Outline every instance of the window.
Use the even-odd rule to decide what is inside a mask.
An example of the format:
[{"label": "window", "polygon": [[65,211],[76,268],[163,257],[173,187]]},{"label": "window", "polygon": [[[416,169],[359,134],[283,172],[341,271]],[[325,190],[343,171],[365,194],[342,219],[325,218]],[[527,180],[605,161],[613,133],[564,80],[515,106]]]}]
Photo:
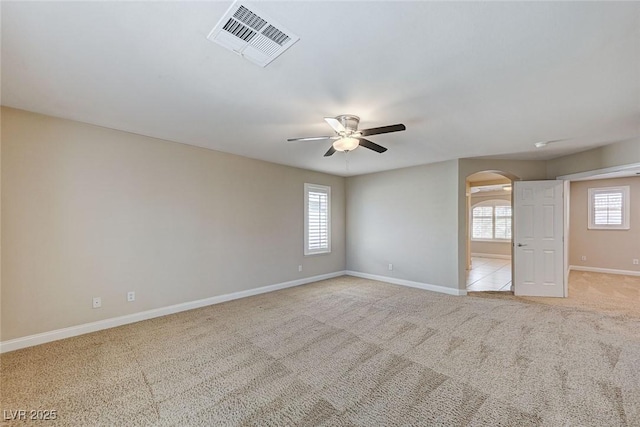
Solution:
[{"label": "window", "polygon": [[630,203],[629,196],[630,186],[622,186],[618,187],[598,188],[588,188],[589,229],[629,229],[629,209]]},{"label": "window", "polygon": [[512,228],[511,226],[512,214],[512,209],[509,201],[499,200],[491,200],[476,204],[472,209],[471,220],[472,240],[510,240]]},{"label": "window", "polygon": [[304,254],[309,255],[331,252],[331,222],[330,217],[331,210],[330,206],[331,202],[331,187],[304,183],[305,197],[305,218],[304,225],[305,229]]}]

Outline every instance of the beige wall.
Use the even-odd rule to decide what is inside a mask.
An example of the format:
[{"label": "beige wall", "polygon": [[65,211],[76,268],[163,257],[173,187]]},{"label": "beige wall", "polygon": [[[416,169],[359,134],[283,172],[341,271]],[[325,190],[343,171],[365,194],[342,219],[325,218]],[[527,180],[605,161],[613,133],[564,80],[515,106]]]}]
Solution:
[{"label": "beige wall", "polygon": [[[457,211],[457,160],[347,178],[347,269],[354,271],[458,289],[457,268],[458,264],[456,236],[458,232],[457,219],[452,213]],[[388,263],[393,264],[393,271],[388,270]]]},{"label": "beige wall", "polygon": [[[466,177],[479,171],[502,171],[514,179],[531,180],[640,161],[640,143],[626,142],[547,162],[479,159],[462,159],[348,178],[343,178],[272,164],[218,152],[11,109],[2,108],[1,177],[1,217],[1,340],[6,340],[45,331],[345,269],[460,289],[465,288],[467,229]],[[303,257],[303,182],[332,185],[333,254]],[[92,296],[102,296],[103,308],[94,311],[90,306]],[[126,304],[126,291],[136,290],[137,301]],[[631,265],[610,266],[605,268],[633,269]],[[579,200],[572,193],[572,208]],[[299,264],[304,266],[303,274],[296,271]],[[598,257],[587,255],[590,263]],[[616,259],[632,258],[627,254]]]},{"label": "beige wall", "polygon": [[507,242],[494,242],[470,241],[471,248],[471,252],[474,256],[481,255],[497,255],[501,257],[511,257],[511,243]]},{"label": "beige wall", "polygon": [[[347,269],[360,272],[459,289],[466,289],[467,206],[466,201],[466,178],[476,172],[493,170],[502,171],[517,179],[530,180],[546,179],[546,162],[478,159],[462,159],[347,178]],[[394,271],[388,271],[388,263],[393,263]],[[441,200],[438,206],[433,205],[432,200]],[[458,211],[458,218],[450,213]]]},{"label": "beige wall", "polygon": [[547,161],[547,177],[554,180],[556,177],[575,173],[596,170],[610,167],[638,163],[640,163],[640,137],[632,140],[624,141],[589,150],[583,152],[565,156]]},{"label": "beige wall", "polygon": [[[634,271],[640,272],[640,266],[632,264],[632,258],[640,259],[640,177],[626,178],[571,182],[570,199],[570,238],[569,257],[570,265],[600,268]],[[623,185],[630,185],[630,230],[588,230],[588,188],[620,186]],[[587,257],[587,261],[580,260],[583,255]]]},{"label": "beige wall", "polygon": [[[195,147],[21,111],[3,108],[1,173],[2,231],[2,341],[65,327],[345,269],[345,178],[287,167]],[[309,182],[332,186],[332,254],[303,257],[303,184]],[[102,296],[102,309],[91,309],[91,298]],[[126,291],[136,291],[136,302],[126,303]],[[304,272],[298,273],[298,264],[304,265]]]},{"label": "beige wall", "polygon": [[[470,240],[470,248],[472,254],[485,254],[490,255],[511,256],[511,242],[494,241],[492,242]],[[511,194],[502,192],[498,193],[489,193],[489,195],[479,195],[476,193],[471,195],[471,207],[484,201],[495,200],[505,200],[511,202]]]}]

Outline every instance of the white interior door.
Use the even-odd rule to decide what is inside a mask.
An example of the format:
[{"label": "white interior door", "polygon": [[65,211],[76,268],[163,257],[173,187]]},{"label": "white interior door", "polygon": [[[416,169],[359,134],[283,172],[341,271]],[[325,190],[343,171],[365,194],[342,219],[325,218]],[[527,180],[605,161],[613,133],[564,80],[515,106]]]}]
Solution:
[{"label": "white interior door", "polygon": [[564,182],[556,180],[548,181],[514,181],[514,234],[513,238],[514,250],[514,275],[513,279],[515,295],[527,296],[566,297],[565,284],[565,256],[564,243],[565,225]]}]

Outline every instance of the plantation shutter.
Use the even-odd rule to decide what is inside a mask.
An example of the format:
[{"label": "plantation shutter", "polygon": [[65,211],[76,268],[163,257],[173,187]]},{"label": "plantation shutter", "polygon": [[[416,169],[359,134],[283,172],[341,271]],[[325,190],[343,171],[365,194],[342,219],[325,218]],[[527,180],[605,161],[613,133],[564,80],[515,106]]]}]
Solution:
[{"label": "plantation shutter", "polygon": [[512,236],[512,207],[505,202],[498,200],[490,200],[480,203],[472,208],[471,220],[472,232],[471,238],[479,240],[510,240]]},{"label": "plantation shutter", "polygon": [[511,239],[511,216],[512,218],[511,206],[495,206],[495,230],[494,239]]},{"label": "plantation shutter", "polygon": [[331,251],[331,223],[330,219],[331,209],[331,194],[330,187],[313,184],[305,184],[305,255],[310,255],[320,253],[326,253]]},{"label": "plantation shutter", "polygon": [[328,227],[328,194],[321,192],[310,191],[308,197],[308,209],[309,215],[308,224],[308,246],[310,250],[327,249],[328,247],[329,232]]},{"label": "plantation shutter", "polygon": [[616,187],[597,187],[588,189],[588,217],[589,215],[588,229],[609,229],[626,230],[630,229],[630,186],[620,186]]},{"label": "plantation shutter", "polygon": [[472,213],[473,217],[472,222],[473,223],[472,236],[475,239],[493,239],[493,206],[479,206],[472,209]]},{"label": "plantation shutter", "polygon": [[623,225],[623,195],[622,191],[615,191],[613,192],[595,192],[593,199],[593,217],[595,225]]}]

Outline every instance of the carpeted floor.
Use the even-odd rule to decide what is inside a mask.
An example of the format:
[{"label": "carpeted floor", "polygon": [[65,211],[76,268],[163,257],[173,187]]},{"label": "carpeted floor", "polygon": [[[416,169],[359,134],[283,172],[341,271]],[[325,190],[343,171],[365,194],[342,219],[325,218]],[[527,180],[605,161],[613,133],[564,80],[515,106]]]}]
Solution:
[{"label": "carpeted floor", "polygon": [[515,297],[512,292],[476,292],[470,293],[471,296],[503,299],[549,305],[577,308],[587,311],[630,316],[640,318],[640,276],[617,275],[580,271],[571,271],[569,279],[569,298],[519,297]]},{"label": "carpeted floor", "polygon": [[55,425],[278,425],[375,426],[379,425],[514,426],[597,426],[640,425],[640,318],[606,314],[575,308],[499,299],[450,296],[347,276],[164,317],[1,355],[2,410],[30,409],[57,410]]}]

